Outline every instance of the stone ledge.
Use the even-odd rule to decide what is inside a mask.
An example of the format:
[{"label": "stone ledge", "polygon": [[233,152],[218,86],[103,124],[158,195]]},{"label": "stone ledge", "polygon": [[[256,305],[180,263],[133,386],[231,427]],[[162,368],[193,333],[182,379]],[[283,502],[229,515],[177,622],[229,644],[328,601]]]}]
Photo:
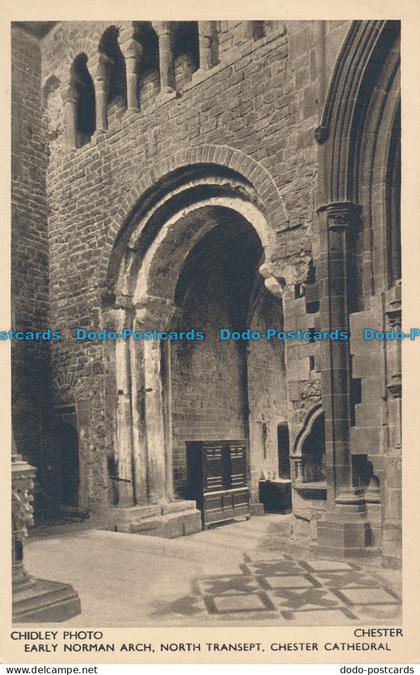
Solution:
[{"label": "stone ledge", "polygon": [[162,514],[174,513],[181,511],[188,511],[195,510],[196,506],[195,501],[191,500],[174,500],[176,501],[166,503],[161,506],[162,510]]},{"label": "stone ledge", "polygon": [[202,531],[201,514],[199,510],[192,510],[168,514],[155,518],[146,519],[140,523],[130,531],[134,534],[139,534],[167,538],[174,538],[179,536],[183,536]]},{"label": "stone ledge", "polygon": [[144,506],[136,506],[124,508],[122,507],[116,507],[110,510],[109,514],[112,520],[116,520],[124,522],[130,522],[139,521],[143,519],[161,514],[161,509],[160,505],[148,505]]},{"label": "stone ledge", "polygon": [[62,583],[38,579],[34,579],[30,585],[13,594],[13,622],[60,622],[80,614],[81,610],[80,600],[78,595],[71,585]]},{"label": "stone ledge", "polygon": [[164,537],[169,538],[191,534],[202,530],[201,513],[196,508],[195,501],[185,500],[178,500],[160,505],[137,506],[124,508],[115,507],[110,510],[105,519],[103,527],[111,531]]}]

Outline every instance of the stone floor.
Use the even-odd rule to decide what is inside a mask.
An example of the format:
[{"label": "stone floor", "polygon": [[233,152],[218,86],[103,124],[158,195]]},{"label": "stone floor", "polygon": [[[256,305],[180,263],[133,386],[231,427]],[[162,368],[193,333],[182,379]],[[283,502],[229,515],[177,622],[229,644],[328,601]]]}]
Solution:
[{"label": "stone floor", "polygon": [[65,623],[76,626],[124,626],[182,625],[186,626],[263,625],[328,625],[400,623],[400,574],[396,571],[353,563],[315,559],[303,551],[291,549],[284,533],[290,517],[272,514],[235,522],[187,537],[170,540],[90,529],[76,524],[58,526],[41,531],[28,541],[25,551],[26,567],[33,576],[71,583],[81,596],[82,614]]}]

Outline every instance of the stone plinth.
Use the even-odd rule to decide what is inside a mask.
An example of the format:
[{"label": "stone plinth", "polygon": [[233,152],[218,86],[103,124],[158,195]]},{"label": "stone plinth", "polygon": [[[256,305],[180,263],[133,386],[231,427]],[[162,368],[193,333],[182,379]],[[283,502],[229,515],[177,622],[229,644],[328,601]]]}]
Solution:
[{"label": "stone plinth", "polygon": [[194,501],[184,500],[177,500],[156,505],[135,506],[127,508],[112,508],[107,516],[106,529],[114,531],[170,538],[192,534],[202,530],[201,515]]},{"label": "stone plinth", "polygon": [[331,510],[326,512],[317,524],[317,540],[313,547],[313,551],[318,557],[338,559],[366,556],[370,541],[370,525],[366,515],[366,504],[363,495],[356,489],[349,488],[338,496],[335,501],[335,507]]},{"label": "stone plinth", "polygon": [[31,579],[29,584],[25,587],[13,592],[12,610],[13,622],[57,622],[64,621],[81,613],[81,605],[79,597],[77,593],[70,584],[66,584],[40,579]]},{"label": "stone plinth", "polygon": [[20,456],[13,454],[12,459],[12,605],[12,622],[40,622],[45,621],[52,622],[63,621],[80,613],[81,609],[80,600],[78,594],[69,584],[32,578],[25,569],[23,562],[23,543],[27,533],[27,527],[31,525],[33,521],[32,497],[33,481],[35,474],[35,469],[22,460]]}]

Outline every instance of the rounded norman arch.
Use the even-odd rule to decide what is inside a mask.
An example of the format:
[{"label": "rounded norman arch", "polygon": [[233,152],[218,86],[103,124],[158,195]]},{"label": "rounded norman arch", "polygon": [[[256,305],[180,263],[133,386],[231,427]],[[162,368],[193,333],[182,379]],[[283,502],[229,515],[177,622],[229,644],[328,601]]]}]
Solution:
[{"label": "rounded norman arch", "polygon": [[[170,328],[185,306],[179,289],[185,279],[183,275],[200,244],[207,244],[209,236],[222,233],[222,239],[232,231],[240,237],[246,232],[254,232],[248,243],[257,246],[251,274],[260,274],[267,288],[281,295],[281,286],[275,272],[276,230],[287,225],[285,210],[273,180],[264,167],[236,151],[224,147],[210,146],[180,153],[158,166],[141,180],[126,198],[132,205],[128,215],[122,216],[124,205],[120,207],[119,227],[115,229],[113,250],[105,272],[104,311],[117,328],[130,327],[137,331]],[[138,343],[118,342],[110,358],[115,364],[117,398],[115,460],[119,477],[124,480],[118,486],[118,501],[119,505],[142,504],[161,504],[174,498],[174,450],[179,454],[179,443],[172,430],[173,419],[171,366],[175,350],[169,343],[145,340]],[[245,372],[241,357],[236,353],[238,387],[233,398],[236,413],[243,416],[245,389],[242,380]],[[175,357],[184,359],[182,367],[187,367],[188,355],[179,354]],[[183,396],[175,396],[176,401],[183,401]]]},{"label": "rounded norman arch", "polygon": [[119,206],[108,235],[112,250],[110,257],[102,260],[103,298],[106,304],[113,303],[118,296],[134,297],[134,280],[146,260],[151,260],[152,252],[165,237],[176,222],[185,216],[187,212],[206,206],[232,208],[242,215],[255,229],[262,243],[265,259],[261,271],[269,288],[275,275],[273,271],[273,260],[275,249],[276,231],[287,227],[288,222],[285,207],[273,179],[265,167],[241,152],[225,146],[201,146],[179,152],[158,164],[135,184]]}]

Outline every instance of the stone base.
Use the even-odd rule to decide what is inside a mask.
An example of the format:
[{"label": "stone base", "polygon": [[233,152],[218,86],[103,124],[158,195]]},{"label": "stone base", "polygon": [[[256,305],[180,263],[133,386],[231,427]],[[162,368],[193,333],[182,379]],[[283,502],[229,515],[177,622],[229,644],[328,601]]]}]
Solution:
[{"label": "stone base", "polygon": [[356,514],[346,514],[341,511],[335,512],[327,513],[317,522],[317,537],[316,541],[311,548],[318,557],[338,559],[367,556],[370,542],[370,525],[366,518]]},{"label": "stone base", "polygon": [[378,554],[378,550],[371,547],[371,527],[366,515],[366,504],[361,489],[349,487],[344,489],[336,498],[334,511],[326,511],[317,524],[317,539],[312,548],[313,553],[319,557],[336,559],[355,558],[365,557]]},{"label": "stone base", "polygon": [[363,523],[355,523],[328,521],[325,520],[318,523],[317,532],[317,541],[312,545],[312,550],[318,557],[338,559],[366,556],[367,548],[369,540],[369,525],[367,522]]},{"label": "stone base", "polygon": [[160,505],[138,506],[123,508],[113,508],[108,515],[106,529],[114,531],[170,538],[192,534],[202,530],[200,511],[196,509],[195,501],[178,500]]},{"label": "stone base", "polygon": [[80,600],[78,595],[71,585],[67,584],[39,579],[32,579],[31,582],[18,590],[13,592],[12,607],[12,622],[61,622],[79,614],[81,610]]}]

